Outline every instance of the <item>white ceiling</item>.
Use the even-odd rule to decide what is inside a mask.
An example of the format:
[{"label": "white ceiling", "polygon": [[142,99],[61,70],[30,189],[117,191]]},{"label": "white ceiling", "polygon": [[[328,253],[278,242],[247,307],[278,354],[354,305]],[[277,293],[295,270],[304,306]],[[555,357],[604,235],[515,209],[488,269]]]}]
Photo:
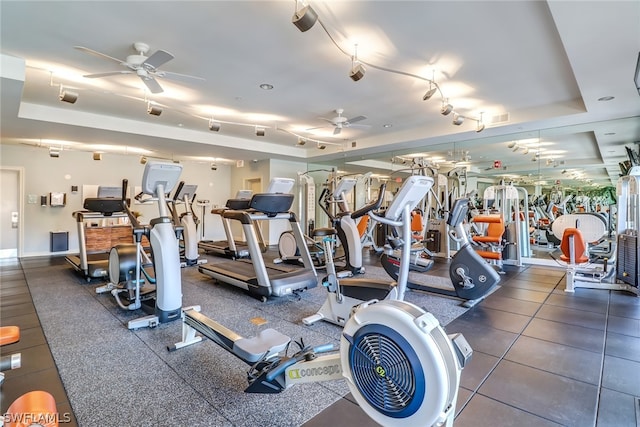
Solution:
[{"label": "white ceiling", "polygon": [[[579,171],[600,185],[615,182],[619,173],[618,162],[626,159],[625,148],[640,140],[640,98],[633,79],[640,46],[640,1],[309,1],[321,20],[304,34],[291,24],[295,1],[1,1],[2,98],[2,143],[50,144],[49,140],[128,147],[128,153],[143,147],[159,157],[185,159],[192,156],[234,160],[278,158],[307,162],[364,163],[364,168],[391,168],[390,157],[417,152],[450,160],[468,154],[476,173],[536,176],[540,168],[545,179],[567,179],[561,170]],[[83,46],[122,60],[134,53],[133,42],[147,42],[150,54],[162,48],[176,57],[159,68],[164,71],[203,77],[205,81],[158,79],[165,92],[149,95],[137,75],[125,75],[88,79],[82,75],[126,69],[116,63],[73,48]],[[348,127],[334,137],[333,126],[320,118],[333,118],[340,107],[346,117],[366,116],[362,127]],[[358,59],[369,65],[364,77],[355,83],[348,76],[356,43]],[[452,125],[452,115],[440,115],[442,96],[467,118],[461,126]],[[529,154],[508,149],[509,142],[537,138],[545,145],[530,144]],[[75,105],[58,101],[59,85],[80,95]],[[442,92],[427,101],[421,100],[433,75]],[[148,116],[145,97],[163,107],[161,116]],[[296,134],[328,144],[323,151],[313,141],[298,147]],[[108,151],[108,147],[74,145],[73,150]],[[219,132],[208,131],[210,117],[223,122]],[[475,133],[478,117],[486,123],[484,132]],[[255,125],[266,127],[265,136],[255,136]],[[533,152],[541,147],[541,163],[532,161]],[[498,159],[506,169],[486,170]],[[492,123],[500,115],[508,115],[508,122]],[[263,82],[275,86],[269,92],[259,87]],[[597,101],[604,96],[614,96],[612,101]]]}]

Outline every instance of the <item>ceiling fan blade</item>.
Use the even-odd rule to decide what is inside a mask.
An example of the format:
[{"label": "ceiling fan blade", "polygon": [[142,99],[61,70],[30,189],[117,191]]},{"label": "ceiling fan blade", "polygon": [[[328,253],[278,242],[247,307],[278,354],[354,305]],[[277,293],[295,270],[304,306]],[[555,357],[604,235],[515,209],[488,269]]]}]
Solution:
[{"label": "ceiling fan blade", "polygon": [[134,72],[132,71],[126,70],[123,70],[119,71],[107,72],[101,73],[97,73],[93,74],[83,75],[83,77],[88,78],[98,78],[111,76],[115,75],[126,74],[134,74]]},{"label": "ceiling fan blade", "polygon": [[140,76],[141,79],[150,91],[152,93],[161,93],[164,91],[163,90],[159,83],[153,78],[149,76]]},{"label": "ceiling fan blade", "polygon": [[120,59],[115,58],[97,51],[81,46],[74,46],[75,49],[100,57],[104,59],[110,60],[121,64],[127,62]]},{"label": "ceiling fan blade", "polygon": [[364,120],[368,119],[366,118],[368,117],[364,116],[360,115],[362,116],[357,116],[348,120],[348,122],[352,124],[353,123]]},{"label": "ceiling fan blade", "polygon": [[205,79],[200,77],[172,72],[165,71],[161,71],[156,73],[155,72],[155,76],[166,78],[174,80],[196,80],[205,81]]},{"label": "ceiling fan blade", "polygon": [[147,58],[143,65],[146,68],[151,69],[155,69],[175,58],[172,54],[163,50],[157,50],[154,54]]}]

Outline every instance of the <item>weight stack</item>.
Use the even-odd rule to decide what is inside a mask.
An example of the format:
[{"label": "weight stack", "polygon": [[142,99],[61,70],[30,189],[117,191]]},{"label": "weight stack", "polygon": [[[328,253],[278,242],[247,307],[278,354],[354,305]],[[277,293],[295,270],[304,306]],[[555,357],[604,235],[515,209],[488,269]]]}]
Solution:
[{"label": "weight stack", "polygon": [[618,249],[616,265],[616,278],[621,281],[635,287],[639,287],[639,281],[638,274],[640,274],[640,268],[638,256],[638,237],[632,235],[622,234],[618,236]]}]

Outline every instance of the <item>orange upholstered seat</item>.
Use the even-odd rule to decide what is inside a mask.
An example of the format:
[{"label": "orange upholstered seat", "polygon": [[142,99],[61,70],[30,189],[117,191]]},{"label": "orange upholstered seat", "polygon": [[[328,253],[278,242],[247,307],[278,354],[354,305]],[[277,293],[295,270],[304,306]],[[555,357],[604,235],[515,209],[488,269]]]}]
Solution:
[{"label": "orange upholstered seat", "polygon": [[369,215],[365,214],[360,219],[360,220],[357,225],[357,230],[361,238],[364,236],[367,230],[370,219]]},{"label": "orange upholstered seat", "polygon": [[479,235],[473,236],[473,241],[480,243],[487,243],[500,244],[505,230],[503,221],[501,217],[493,216],[477,216],[473,218],[473,222],[480,223],[487,223],[486,235]]},{"label": "orange upholstered seat", "polygon": [[25,427],[35,424],[50,427],[56,427],[59,425],[58,420],[58,413],[54,397],[48,392],[38,390],[25,393],[13,402],[8,409],[4,417],[6,427]]},{"label": "orange upholstered seat", "polygon": [[582,234],[578,228],[566,228],[563,234],[560,248],[562,252],[561,259],[566,262],[572,262],[571,244],[571,240],[573,240],[573,257],[575,263],[585,263],[589,261],[589,257],[585,255],[586,247]]},{"label": "orange upholstered seat", "polygon": [[19,327],[15,326],[4,326],[0,328],[0,346],[14,343],[20,341],[20,331]]}]

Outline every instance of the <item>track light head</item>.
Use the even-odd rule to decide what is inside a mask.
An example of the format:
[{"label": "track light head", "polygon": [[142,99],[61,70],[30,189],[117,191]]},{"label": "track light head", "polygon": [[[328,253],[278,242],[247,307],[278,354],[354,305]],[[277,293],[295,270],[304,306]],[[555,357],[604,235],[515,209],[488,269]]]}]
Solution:
[{"label": "track light head", "polygon": [[147,112],[149,115],[160,116],[163,110],[158,106],[148,103],[147,108]]},{"label": "track light head", "polygon": [[292,22],[301,32],[305,32],[313,27],[318,18],[316,13],[311,6],[306,6],[301,9],[296,11],[292,17]]},{"label": "track light head", "polygon": [[352,68],[349,74],[349,77],[354,81],[359,81],[364,75],[366,71],[365,66],[360,63],[356,63]]},{"label": "track light head", "polygon": [[529,152],[529,148],[527,147],[525,148],[524,149],[524,150],[522,154],[525,155],[527,155]]},{"label": "track light head", "polygon": [[450,114],[453,110],[453,106],[450,104],[443,104],[441,108],[441,114],[446,116],[446,115]]},{"label": "track light head", "polygon": [[214,131],[216,132],[220,130],[221,126],[221,124],[220,123],[215,121],[212,118],[209,122],[208,127],[210,131]]},{"label": "track light head", "polygon": [[306,144],[306,140],[303,138],[298,138],[298,140],[297,145],[300,146],[304,146]]},{"label": "track light head", "polygon": [[427,101],[428,100],[437,92],[437,88],[436,87],[432,87],[425,93],[423,97],[423,101]]},{"label": "track light head", "polygon": [[519,150],[520,148],[521,147],[516,144],[513,148],[512,151],[515,152]]},{"label": "track light head", "polygon": [[318,149],[322,150],[326,149],[327,146],[324,144],[318,143],[317,146]]},{"label": "track light head", "polygon": [[53,158],[59,158],[60,154],[60,149],[52,147],[50,147],[49,150],[49,156]]},{"label": "track light head", "polygon": [[93,160],[100,161],[98,160],[102,160],[102,153],[96,152],[94,152],[93,155]]},{"label": "track light head", "polygon": [[215,163],[211,163],[210,167],[212,171],[216,171],[217,169],[217,164]]},{"label": "track light head", "polygon": [[476,132],[478,133],[482,132],[485,128],[485,124],[483,122],[479,121],[476,128]]},{"label": "track light head", "polygon": [[454,113],[453,119],[452,123],[457,126],[461,125],[464,121],[465,117],[457,113]]},{"label": "track light head", "polygon": [[59,95],[59,99],[60,101],[69,103],[73,104],[77,101],[78,97],[78,93],[62,89],[62,86]]},{"label": "track light head", "polygon": [[510,149],[515,147],[517,143],[515,142],[517,141],[512,141],[506,146]]},{"label": "track light head", "polygon": [[265,128],[260,127],[256,127],[255,130],[256,137],[257,136],[264,136],[265,134]]},{"label": "track light head", "polygon": [[143,165],[147,163],[147,159],[148,160],[146,156],[141,156],[140,159],[140,164],[144,164]]}]

